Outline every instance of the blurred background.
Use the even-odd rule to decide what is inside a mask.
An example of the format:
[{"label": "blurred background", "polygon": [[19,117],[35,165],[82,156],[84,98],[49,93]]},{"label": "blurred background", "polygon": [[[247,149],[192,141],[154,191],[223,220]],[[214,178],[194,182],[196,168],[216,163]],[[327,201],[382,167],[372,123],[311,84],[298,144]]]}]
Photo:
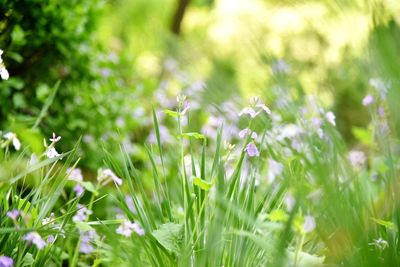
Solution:
[{"label": "blurred background", "polygon": [[[151,113],[153,106],[159,116],[162,140],[166,145],[173,134],[169,130],[170,121],[159,111],[175,108],[177,94],[186,94],[189,100],[195,128],[211,135],[223,121],[233,120],[239,110],[246,105],[249,97],[260,96],[271,109],[288,110],[287,117],[295,116],[293,111],[311,96],[335,113],[337,126],[350,147],[359,145],[363,129],[368,128],[370,117],[362,101],[367,94],[386,87],[386,79],[398,76],[400,60],[396,57],[399,46],[400,2],[395,0],[340,0],[332,1],[278,0],[71,0],[67,1],[45,0],[4,0],[0,5],[0,48],[4,51],[2,58],[11,78],[0,82],[0,129],[16,132],[23,143],[35,153],[43,153],[42,139],[55,132],[62,137],[61,151],[69,151],[81,136],[82,144],[79,152],[82,159],[80,164],[89,171],[97,169],[103,162],[98,153],[104,148],[113,153],[121,143],[138,165],[144,161],[146,152],[141,144],[155,141]],[[396,109],[397,90],[393,90],[393,104],[391,108]]]}]

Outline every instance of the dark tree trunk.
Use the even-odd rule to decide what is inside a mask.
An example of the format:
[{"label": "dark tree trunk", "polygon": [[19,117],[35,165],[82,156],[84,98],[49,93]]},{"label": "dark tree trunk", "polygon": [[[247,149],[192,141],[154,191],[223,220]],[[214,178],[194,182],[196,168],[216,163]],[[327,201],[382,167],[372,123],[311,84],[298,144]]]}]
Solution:
[{"label": "dark tree trunk", "polygon": [[171,30],[175,35],[180,35],[181,30],[181,26],[184,15],[187,8],[189,4],[190,0],[178,0],[177,3],[176,10],[172,21]]}]

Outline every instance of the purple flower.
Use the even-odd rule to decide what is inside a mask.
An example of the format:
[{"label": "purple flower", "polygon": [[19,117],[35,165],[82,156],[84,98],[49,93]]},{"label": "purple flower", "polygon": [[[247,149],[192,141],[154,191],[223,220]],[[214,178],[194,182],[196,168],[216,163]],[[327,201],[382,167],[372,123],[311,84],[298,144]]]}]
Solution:
[{"label": "purple flower", "polygon": [[374,98],[373,96],[369,94],[370,95],[365,96],[363,100],[362,101],[363,106],[367,106],[373,104],[374,102]]},{"label": "purple flower", "polygon": [[256,146],[252,141],[251,143],[250,143],[246,146],[244,150],[248,155],[250,157],[259,156],[259,152]]},{"label": "purple flower", "polygon": [[303,225],[303,229],[305,233],[306,233],[310,232],[314,230],[316,226],[316,223],[314,217],[310,215],[306,215],[308,216],[305,216]]},{"label": "purple flower", "polygon": [[251,132],[252,132],[251,137],[252,139],[256,139],[257,137],[257,133],[253,132],[248,128],[244,128],[246,129],[241,130],[238,135],[239,135],[240,138],[243,139]]},{"label": "purple flower", "polygon": [[21,215],[20,211],[16,209],[14,209],[10,211],[5,214],[10,218],[15,221],[18,217],[20,215]]},{"label": "purple flower", "polygon": [[137,233],[138,235],[143,236],[145,232],[144,229],[142,229],[138,223],[133,223],[129,221],[123,221],[120,226],[117,228],[116,233],[128,237],[130,237],[133,231]]},{"label": "purple flower", "polygon": [[78,207],[78,211],[77,211],[76,215],[73,216],[72,220],[75,222],[82,222],[87,220],[88,216],[92,214],[93,213],[92,211],[87,209],[87,208],[80,204],[78,204],[77,207]]},{"label": "purple flower", "polygon": [[1,256],[0,257],[0,267],[12,267],[13,265],[13,259],[9,257],[3,255]]},{"label": "purple flower", "polygon": [[127,195],[125,198],[126,203],[130,211],[135,214],[137,212],[134,204],[133,199],[131,196]]},{"label": "purple flower", "polygon": [[247,108],[244,108],[240,111],[238,115],[240,116],[244,115],[248,115],[252,118],[256,117],[258,114],[254,109],[250,107],[245,107]]},{"label": "purple flower", "polygon": [[273,74],[285,74],[289,72],[290,71],[290,67],[283,59],[279,59],[273,63],[271,67]]},{"label": "purple flower", "polygon": [[31,232],[24,236],[23,235],[23,240],[30,242],[28,243],[33,243],[38,249],[39,250],[40,250],[46,246],[46,243],[37,232]]},{"label": "purple flower", "polygon": [[85,254],[89,254],[93,252],[94,250],[94,248],[91,243],[92,242],[97,238],[97,234],[95,230],[92,229],[84,232],[81,232],[81,239],[80,252]]},{"label": "purple flower", "polygon": [[82,196],[84,192],[84,188],[79,184],[77,184],[73,189],[77,196],[78,197]]},{"label": "purple flower", "polygon": [[82,172],[80,168],[68,168],[66,172],[67,172],[68,178],[70,180],[78,182],[83,180],[83,177]]},{"label": "purple flower", "polygon": [[115,184],[119,186],[121,186],[123,182],[121,178],[120,178],[110,169],[101,169],[101,167],[98,171],[98,173],[97,180],[102,184],[100,185],[105,185],[111,181],[114,181]]},{"label": "purple flower", "polygon": [[384,107],[380,106],[378,109],[378,113],[380,117],[384,117],[385,115],[385,111]]}]

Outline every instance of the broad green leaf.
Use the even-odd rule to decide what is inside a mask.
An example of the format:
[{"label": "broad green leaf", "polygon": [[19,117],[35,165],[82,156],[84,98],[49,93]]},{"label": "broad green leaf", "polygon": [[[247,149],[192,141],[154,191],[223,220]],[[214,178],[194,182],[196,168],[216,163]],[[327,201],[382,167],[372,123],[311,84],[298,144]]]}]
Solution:
[{"label": "broad green leaf", "polygon": [[210,190],[210,189],[213,185],[213,183],[200,179],[202,178],[194,177],[193,180],[193,184],[199,187],[203,190],[207,191]]},{"label": "broad green leaf", "polygon": [[86,190],[95,194],[96,195],[98,195],[98,191],[96,190],[94,185],[90,182],[80,182],[80,183]]},{"label": "broad green leaf", "polygon": [[163,112],[168,115],[172,117],[178,117],[179,115],[179,113],[171,110],[165,109]]},{"label": "broad green leaf", "polygon": [[273,222],[282,222],[287,220],[287,215],[285,211],[281,209],[274,209],[276,210],[272,210],[268,215],[268,219]]},{"label": "broad green leaf", "polygon": [[356,138],[358,140],[362,143],[366,145],[373,145],[373,137],[372,132],[365,128],[359,127],[352,127],[352,132],[353,134]]},{"label": "broad green leaf", "polygon": [[393,229],[394,227],[394,223],[389,221],[382,220],[380,219],[372,218],[376,223],[389,229]]},{"label": "broad green leaf", "polygon": [[75,223],[76,227],[80,230],[84,232],[88,231],[93,229],[89,224],[85,222],[78,221],[76,222]]},{"label": "broad green leaf", "polygon": [[183,132],[182,137],[192,137],[196,139],[206,139],[205,135],[195,132],[190,132],[188,133],[184,133]]},{"label": "broad green leaf", "polygon": [[178,255],[180,254],[181,246],[184,237],[183,230],[183,224],[167,223],[162,225],[161,225],[159,229],[155,230],[152,234],[161,245],[169,251],[174,253]]}]

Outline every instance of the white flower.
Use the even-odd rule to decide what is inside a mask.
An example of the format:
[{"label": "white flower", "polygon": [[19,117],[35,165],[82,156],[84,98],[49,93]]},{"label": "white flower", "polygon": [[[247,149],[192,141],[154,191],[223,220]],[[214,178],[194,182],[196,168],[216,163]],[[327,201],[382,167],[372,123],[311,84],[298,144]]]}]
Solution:
[{"label": "white flower", "polygon": [[70,180],[78,182],[84,181],[83,180],[82,172],[80,168],[68,168],[66,172],[67,172],[68,178]]},{"label": "white flower", "polygon": [[[260,114],[263,110],[266,114],[271,115],[271,112],[269,108],[265,105],[259,102],[259,98],[257,97],[255,97],[251,99],[251,103],[249,107],[246,107],[241,110],[238,115],[240,116],[244,115],[248,115],[252,118],[256,117],[259,113]],[[257,112],[256,110],[257,108]]]},{"label": "white flower", "polygon": [[48,139],[53,143],[57,143],[61,138],[61,136],[55,136],[57,135],[53,132],[52,136],[53,137]]},{"label": "white flower", "polygon": [[[249,128],[244,128],[246,129],[241,130],[238,135],[239,135],[240,138],[243,139],[248,135],[251,131]],[[257,139],[258,135],[257,137],[257,133],[253,132],[252,132],[251,137],[253,139]]]},{"label": "white flower", "polygon": [[123,182],[121,178],[120,178],[110,169],[101,169],[101,167],[98,171],[98,173],[97,180],[102,184],[100,185],[105,185],[111,181],[114,181],[115,184],[120,186]]},{"label": "white flower", "polygon": [[121,223],[121,225],[117,228],[116,233],[128,237],[130,237],[133,231],[137,233],[138,235],[143,236],[145,232],[144,229],[142,229],[138,223],[132,223],[129,221],[125,221]]},{"label": "white flower", "polygon": [[357,150],[353,150],[349,152],[348,157],[349,160],[352,166],[355,168],[363,167],[365,164],[367,159],[365,153],[361,151]]},{"label": "white flower", "polygon": [[19,148],[20,150],[21,144],[16,134],[12,132],[9,132],[5,134],[4,137],[6,140],[11,141],[16,151],[17,150],[18,152]]},{"label": "white flower", "polygon": [[334,126],[336,126],[335,118],[336,120],[336,118],[333,112],[330,111],[326,113],[325,116],[325,117],[329,123],[330,123]]},{"label": "white flower", "polygon": [[51,159],[52,158],[54,158],[60,156],[60,155],[56,150],[54,147],[49,147],[46,153],[47,157]]},{"label": "white flower", "polygon": [[5,67],[5,66],[1,57],[2,53],[3,55],[3,50],[0,49],[0,77],[4,80],[8,80],[9,78],[9,74],[6,68]]},{"label": "white flower", "polygon": [[240,111],[238,115],[240,116],[244,115],[248,115],[252,118],[256,117],[258,114],[254,109],[250,107],[245,107],[247,108],[244,108]]},{"label": "white flower", "polygon": [[9,74],[7,70],[3,64],[0,64],[0,75],[3,80],[8,80],[9,78]]},{"label": "white flower", "polygon": [[290,212],[293,209],[296,202],[296,200],[291,193],[287,193],[284,199],[284,202],[288,211]]},{"label": "white flower", "polygon": [[308,215],[304,217],[303,229],[305,233],[308,233],[312,231],[316,228],[316,224],[314,216]]}]

